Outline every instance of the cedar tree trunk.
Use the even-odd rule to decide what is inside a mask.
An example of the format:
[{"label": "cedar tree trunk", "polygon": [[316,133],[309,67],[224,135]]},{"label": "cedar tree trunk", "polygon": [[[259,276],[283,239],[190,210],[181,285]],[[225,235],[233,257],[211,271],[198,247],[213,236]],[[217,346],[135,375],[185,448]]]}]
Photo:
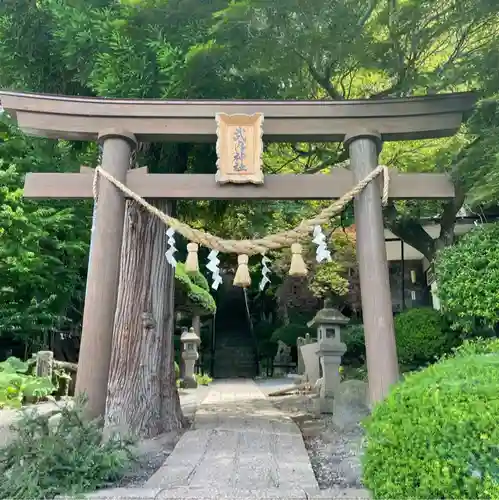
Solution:
[{"label": "cedar tree trunk", "polygon": [[[113,337],[113,350],[110,369],[106,413],[106,425],[122,433],[148,438],[180,428],[184,423],[175,381],[173,341],[174,299],[174,272],[166,260],[167,240],[163,223],[140,207],[136,202],[128,201],[124,223],[124,235],[120,271],[120,279]],[[171,210],[167,201],[158,201],[154,204],[163,210]]]}]

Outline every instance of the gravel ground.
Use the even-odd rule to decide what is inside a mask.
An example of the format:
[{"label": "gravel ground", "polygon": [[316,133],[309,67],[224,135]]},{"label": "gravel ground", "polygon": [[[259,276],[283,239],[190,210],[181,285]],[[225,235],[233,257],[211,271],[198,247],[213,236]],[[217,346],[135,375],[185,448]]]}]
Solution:
[{"label": "gravel ground", "polygon": [[360,462],[362,434],[360,427],[348,432],[340,432],[334,426],[329,416],[317,416],[315,411],[312,396],[304,394],[269,398],[275,406],[290,416],[300,427],[315,475],[321,489],[340,488],[361,488],[361,466]]}]

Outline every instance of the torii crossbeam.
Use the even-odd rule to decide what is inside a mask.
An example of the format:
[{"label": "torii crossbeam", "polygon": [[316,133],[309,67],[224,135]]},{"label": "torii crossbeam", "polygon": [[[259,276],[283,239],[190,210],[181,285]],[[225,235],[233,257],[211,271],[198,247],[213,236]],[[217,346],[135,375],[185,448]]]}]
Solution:
[{"label": "torii crossbeam", "polygon": [[[336,101],[166,101],[88,98],[0,92],[3,108],[16,118],[20,128],[31,135],[72,140],[100,140],[103,144],[102,167],[142,197],[181,199],[331,199],[341,196],[376,167],[382,141],[433,138],[453,135],[459,128],[464,115],[470,112],[477,98],[472,92],[400,99]],[[289,142],[344,141],[349,150],[351,171],[337,169],[326,175],[282,175],[266,176],[264,186],[217,185],[213,175],[149,174],[146,169],[129,170],[131,152],[138,141],[214,142],[216,138],[216,113],[237,114],[264,113],[264,139],[273,142]],[[104,415],[116,302],[125,205],[125,197],[104,178],[99,184],[99,206],[92,235],[92,250],[89,263],[77,386],[77,392],[87,392],[89,415],[94,416]],[[357,244],[371,402],[381,400],[399,376],[394,333],[379,183],[371,182],[355,201]],[[27,174],[24,195],[30,198],[92,198],[92,169],[83,168],[79,174]],[[437,174],[405,174],[391,172],[390,198],[449,198],[454,196],[453,187],[446,176]]]}]

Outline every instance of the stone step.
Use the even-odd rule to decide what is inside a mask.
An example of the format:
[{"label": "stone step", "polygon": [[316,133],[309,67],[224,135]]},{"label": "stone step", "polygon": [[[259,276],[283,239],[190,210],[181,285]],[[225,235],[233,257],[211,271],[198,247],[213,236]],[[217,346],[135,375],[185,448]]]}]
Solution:
[{"label": "stone step", "polygon": [[216,348],[215,351],[215,355],[226,358],[230,359],[239,358],[249,357],[254,356],[255,352],[254,349],[246,348]]}]

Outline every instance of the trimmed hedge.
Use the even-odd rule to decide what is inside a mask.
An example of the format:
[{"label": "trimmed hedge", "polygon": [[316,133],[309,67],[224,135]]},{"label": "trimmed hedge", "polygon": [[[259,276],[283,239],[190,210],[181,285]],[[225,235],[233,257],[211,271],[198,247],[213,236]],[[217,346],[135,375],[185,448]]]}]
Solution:
[{"label": "trimmed hedge", "polygon": [[409,374],[403,382],[396,386],[385,400],[376,406],[372,414],[365,423],[367,443],[363,459],[363,482],[375,498],[392,499],[410,498],[415,499],[442,498],[499,498],[499,427],[496,422],[499,411],[499,398],[497,388],[497,381],[499,377],[499,356],[492,354],[477,354],[467,355],[463,350],[457,356],[445,359],[423,370]]},{"label": "trimmed hedge", "polygon": [[499,283],[499,223],[476,228],[463,236],[455,245],[445,248],[438,252],[435,264],[435,270],[438,287],[438,295],[443,310],[451,319],[456,327],[468,333],[472,333],[477,330],[488,329],[494,330],[499,323],[499,302],[496,297]]},{"label": "trimmed hedge", "polygon": [[[407,368],[419,367],[440,358],[444,354],[450,352],[460,341],[458,333],[451,330],[445,318],[437,311],[431,308],[413,308],[405,311],[396,316],[394,320],[397,350],[399,362]],[[348,325],[342,336],[347,348],[345,359],[349,362],[356,359],[362,360],[365,356],[365,348],[364,329],[363,325]]]},{"label": "trimmed hedge", "polygon": [[398,358],[401,364],[411,366],[419,366],[434,361],[450,350],[457,342],[457,338],[455,333],[451,331],[444,317],[437,311],[431,308],[413,308],[405,311],[396,316],[394,320]]},{"label": "trimmed hedge", "polygon": [[188,300],[193,308],[200,309],[205,315],[214,314],[216,310],[216,303],[209,291],[209,286],[207,281],[199,271],[191,273],[186,272],[184,263],[178,262],[175,269],[175,274],[176,286],[180,287],[182,291],[186,294]]}]

